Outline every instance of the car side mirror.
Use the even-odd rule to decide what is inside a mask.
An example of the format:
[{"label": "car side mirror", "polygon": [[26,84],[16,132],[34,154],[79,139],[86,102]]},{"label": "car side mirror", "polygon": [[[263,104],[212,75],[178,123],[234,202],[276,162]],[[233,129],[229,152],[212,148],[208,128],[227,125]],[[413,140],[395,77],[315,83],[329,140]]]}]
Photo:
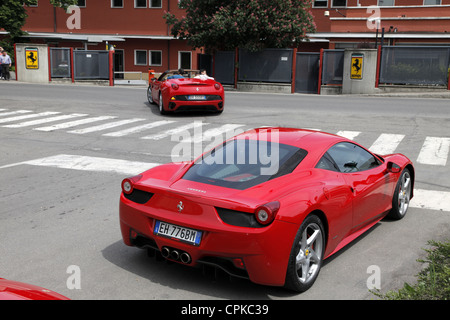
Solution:
[{"label": "car side mirror", "polygon": [[387,164],[387,170],[392,173],[399,173],[401,171],[401,167],[398,165],[394,163],[389,161]]}]

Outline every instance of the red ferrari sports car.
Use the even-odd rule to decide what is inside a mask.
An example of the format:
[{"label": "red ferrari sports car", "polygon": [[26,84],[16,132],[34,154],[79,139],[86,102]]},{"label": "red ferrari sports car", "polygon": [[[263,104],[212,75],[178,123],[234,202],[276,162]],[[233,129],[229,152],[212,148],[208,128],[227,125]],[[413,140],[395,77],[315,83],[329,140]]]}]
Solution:
[{"label": "red ferrari sports car", "polygon": [[68,298],[62,295],[50,290],[40,287],[15,281],[7,280],[0,277],[0,300],[69,300]]},{"label": "red ferrari sports car", "polygon": [[211,265],[218,267],[235,276],[249,279],[255,283],[285,287],[301,293],[311,287],[318,275],[323,261],[370,228],[387,215],[393,219],[402,219],[406,214],[413,191],[415,171],[412,163],[405,155],[395,154],[382,156],[374,154],[355,142],[342,137],[322,132],[285,128],[261,128],[237,135],[191,162],[165,164],[151,169],[139,175],[123,180],[120,201],[120,223],[123,240],[126,245],[157,250],[167,259],[191,266]]},{"label": "red ferrari sports car", "polygon": [[222,113],[224,109],[224,90],[223,86],[212,78],[207,79],[196,76],[199,71],[192,70],[182,71],[182,75],[176,70],[171,70],[163,73],[158,79],[154,78],[150,81],[147,91],[147,98],[150,104],[158,104],[160,113],[164,114],[168,112],[195,111],[212,111]]}]

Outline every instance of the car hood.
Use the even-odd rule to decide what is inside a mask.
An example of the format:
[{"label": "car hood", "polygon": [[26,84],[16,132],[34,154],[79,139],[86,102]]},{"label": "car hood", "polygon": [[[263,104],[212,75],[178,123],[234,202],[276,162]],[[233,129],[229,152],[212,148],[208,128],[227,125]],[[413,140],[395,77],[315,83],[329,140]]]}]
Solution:
[{"label": "car hood", "polygon": [[0,278],[0,300],[68,300],[68,298],[53,291],[37,286],[15,281],[8,280]]}]

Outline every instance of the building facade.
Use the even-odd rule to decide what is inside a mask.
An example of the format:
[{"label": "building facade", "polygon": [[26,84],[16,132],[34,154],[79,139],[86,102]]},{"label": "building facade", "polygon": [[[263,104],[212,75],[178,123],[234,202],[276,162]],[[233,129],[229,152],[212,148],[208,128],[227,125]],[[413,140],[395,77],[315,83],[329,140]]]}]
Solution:
[{"label": "building facade", "polygon": [[178,8],[178,0],[78,0],[79,11],[66,12],[60,8],[54,8],[48,0],[38,0],[38,4],[27,8],[28,17],[22,30],[27,31],[32,42],[40,42],[47,43],[52,47],[71,47],[75,49],[104,50],[109,46],[115,46],[115,71],[140,72],[147,73],[150,68],[160,73],[168,69],[196,69],[198,57],[202,50],[194,50],[183,41],[174,38],[170,34],[170,30],[163,16],[167,10],[179,17],[184,11]]},{"label": "building facade", "polygon": [[316,33],[309,36],[312,40],[329,42],[326,48],[335,49],[356,47],[362,43],[369,46],[381,41],[382,31],[384,27],[384,43],[390,45],[450,45],[450,0],[313,0],[313,10],[317,27]]},{"label": "building facade", "polygon": [[[24,27],[33,42],[46,43],[54,47],[72,47],[76,49],[105,50],[109,44],[115,46],[115,71],[140,72],[147,73],[149,68],[159,72],[169,69],[197,69],[201,49],[194,50],[188,46],[186,42],[172,37],[163,15],[167,10],[179,17],[185,12],[178,7],[178,0],[79,0],[79,12],[68,13],[59,8],[54,8],[48,0],[38,0],[38,5],[27,8],[28,18]],[[372,47],[381,41],[383,27],[385,44],[394,45],[450,45],[450,0],[312,0],[312,10],[317,28],[316,33],[309,34],[309,40],[299,45],[298,50],[317,52],[321,49],[337,49],[357,47],[362,45]]]}]

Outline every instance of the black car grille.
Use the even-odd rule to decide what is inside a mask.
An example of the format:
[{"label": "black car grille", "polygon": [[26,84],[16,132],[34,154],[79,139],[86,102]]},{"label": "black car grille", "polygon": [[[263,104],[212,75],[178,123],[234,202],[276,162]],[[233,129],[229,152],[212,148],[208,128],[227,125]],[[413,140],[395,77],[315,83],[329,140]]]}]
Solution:
[{"label": "black car grille", "polygon": [[131,201],[141,204],[145,204],[146,203],[150,200],[153,195],[153,193],[151,193],[144,191],[136,189],[135,189],[131,192],[133,193],[128,194],[124,193],[124,197]]},{"label": "black car grille", "polygon": [[255,228],[260,228],[265,227],[258,223],[256,219],[254,214],[243,212],[222,208],[215,207],[216,210],[220,218],[224,223],[235,226]]}]

